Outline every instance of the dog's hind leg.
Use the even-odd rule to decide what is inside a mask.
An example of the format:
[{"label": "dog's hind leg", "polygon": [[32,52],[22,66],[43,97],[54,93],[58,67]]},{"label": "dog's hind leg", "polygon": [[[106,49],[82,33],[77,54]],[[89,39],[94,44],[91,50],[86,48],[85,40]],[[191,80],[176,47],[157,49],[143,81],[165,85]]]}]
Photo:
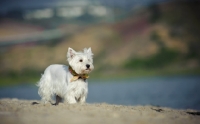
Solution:
[{"label": "dog's hind leg", "polygon": [[58,105],[60,101],[61,103],[62,99],[62,98],[57,95],[56,96],[56,103],[52,104],[53,105]]}]

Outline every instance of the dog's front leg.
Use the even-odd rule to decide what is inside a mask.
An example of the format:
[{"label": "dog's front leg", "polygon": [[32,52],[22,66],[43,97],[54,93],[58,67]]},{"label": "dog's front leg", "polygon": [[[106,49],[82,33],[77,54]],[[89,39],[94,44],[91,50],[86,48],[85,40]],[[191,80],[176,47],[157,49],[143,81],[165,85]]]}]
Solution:
[{"label": "dog's front leg", "polygon": [[77,103],[77,102],[74,96],[67,96],[66,100],[64,101],[70,104],[74,104]]},{"label": "dog's front leg", "polygon": [[86,96],[82,96],[80,99],[80,103],[83,104],[84,104],[86,100]]}]

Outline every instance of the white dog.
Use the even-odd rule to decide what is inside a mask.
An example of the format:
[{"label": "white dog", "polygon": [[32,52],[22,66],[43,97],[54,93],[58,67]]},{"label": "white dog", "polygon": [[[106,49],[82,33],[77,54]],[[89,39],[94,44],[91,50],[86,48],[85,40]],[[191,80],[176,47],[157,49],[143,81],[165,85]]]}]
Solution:
[{"label": "white dog", "polygon": [[88,91],[88,85],[87,78],[89,77],[88,74],[94,69],[93,62],[93,54],[91,50],[91,48],[86,49],[86,48],[81,52],[77,52],[72,49],[73,48],[68,48],[67,59],[69,63],[69,66],[62,65],[56,64],[48,66],[45,71],[37,85],[39,88],[38,93],[41,97],[43,102],[45,103],[49,102],[55,105],[57,105],[60,101],[72,104],[77,103],[84,103],[86,99]]}]

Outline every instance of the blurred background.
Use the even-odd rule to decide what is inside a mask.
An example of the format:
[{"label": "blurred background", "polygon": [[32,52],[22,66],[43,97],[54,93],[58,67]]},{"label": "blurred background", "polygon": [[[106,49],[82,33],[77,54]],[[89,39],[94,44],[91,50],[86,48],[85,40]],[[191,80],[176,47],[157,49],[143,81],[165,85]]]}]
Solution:
[{"label": "blurred background", "polygon": [[0,98],[5,98],[38,99],[36,83],[39,79],[45,68],[51,64],[67,64],[66,59],[66,54],[69,47],[79,51],[86,47],[91,47],[94,54],[94,62],[95,70],[90,74],[89,85],[88,103],[101,102],[105,102],[113,104],[136,105],[148,105],[163,106],[177,108],[187,108],[200,109],[200,76],[200,13],[200,2],[196,0],[108,0],[26,0],[0,0]]}]

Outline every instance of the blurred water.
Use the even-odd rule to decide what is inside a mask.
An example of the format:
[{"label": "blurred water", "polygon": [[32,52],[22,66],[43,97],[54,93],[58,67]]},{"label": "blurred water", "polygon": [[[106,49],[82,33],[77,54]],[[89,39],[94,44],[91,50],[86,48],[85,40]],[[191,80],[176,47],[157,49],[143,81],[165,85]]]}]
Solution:
[{"label": "blurred water", "polygon": [[[112,104],[131,105],[152,105],[166,107],[170,107],[178,109],[196,109],[200,110],[200,76],[177,76],[175,77],[159,77],[141,78],[133,79],[115,80],[105,81],[89,80],[89,92],[87,100],[88,103],[100,103],[104,102]],[[39,100],[40,99],[37,93],[37,87],[33,85],[19,85],[21,86],[8,87],[0,88],[0,98],[8,98],[29,99],[35,99]]]}]

